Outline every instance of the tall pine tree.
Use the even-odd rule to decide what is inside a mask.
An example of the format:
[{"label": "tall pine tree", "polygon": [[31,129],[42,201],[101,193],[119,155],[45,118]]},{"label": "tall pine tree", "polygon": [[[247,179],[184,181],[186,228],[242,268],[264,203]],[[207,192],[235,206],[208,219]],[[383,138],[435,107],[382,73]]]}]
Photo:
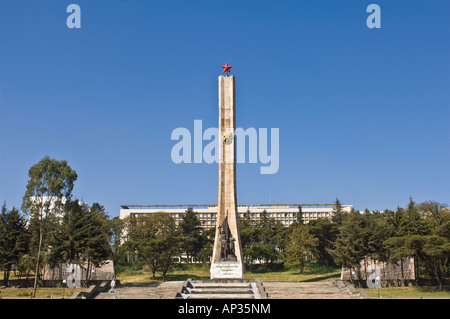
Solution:
[{"label": "tall pine tree", "polygon": [[182,237],[182,246],[184,249],[187,256],[187,262],[189,263],[193,257],[197,257],[202,248],[202,239],[200,225],[201,227],[201,222],[192,208],[188,208],[183,216],[182,220],[178,223],[178,229]]},{"label": "tall pine tree", "polygon": [[27,247],[28,237],[25,220],[20,214],[18,210],[14,207],[8,211],[5,203],[2,207],[0,218],[0,269],[4,271],[4,279],[7,287],[10,273],[14,265],[16,266],[20,263],[21,258],[27,251]]}]

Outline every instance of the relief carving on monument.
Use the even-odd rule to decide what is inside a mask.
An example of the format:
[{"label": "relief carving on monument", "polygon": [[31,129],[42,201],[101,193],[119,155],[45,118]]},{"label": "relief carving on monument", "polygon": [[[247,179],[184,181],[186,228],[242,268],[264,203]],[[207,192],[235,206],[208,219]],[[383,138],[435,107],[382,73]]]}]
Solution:
[{"label": "relief carving on monument", "polygon": [[228,223],[228,210],[227,215],[224,219],[221,225],[218,226],[220,237],[220,256],[219,261],[236,261],[237,259],[235,252],[235,240],[232,235]]}]

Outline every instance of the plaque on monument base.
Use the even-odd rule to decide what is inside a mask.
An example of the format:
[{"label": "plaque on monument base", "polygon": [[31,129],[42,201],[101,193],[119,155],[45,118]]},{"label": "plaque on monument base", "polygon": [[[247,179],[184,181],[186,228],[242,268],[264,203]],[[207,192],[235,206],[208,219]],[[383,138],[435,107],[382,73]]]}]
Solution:
[{"label": "plaque on monument base", "polygon": [[218,261],[213,263],[212,263],[210,271],[211,275],[211,279],[244,279],[244,269],[242,264],[236,261]]}]

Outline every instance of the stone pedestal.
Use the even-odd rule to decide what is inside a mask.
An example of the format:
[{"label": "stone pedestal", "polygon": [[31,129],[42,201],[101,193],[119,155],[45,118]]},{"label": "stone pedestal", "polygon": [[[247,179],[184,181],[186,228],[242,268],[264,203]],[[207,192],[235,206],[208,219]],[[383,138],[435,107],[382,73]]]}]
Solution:
[{"label": "stone pedestal", "polygon": [[211,273],[211,279],[244,279],[243,273],[244,274],[243,264],[239,262],[235,261],[220,261],[212,263],[210,271]]}]

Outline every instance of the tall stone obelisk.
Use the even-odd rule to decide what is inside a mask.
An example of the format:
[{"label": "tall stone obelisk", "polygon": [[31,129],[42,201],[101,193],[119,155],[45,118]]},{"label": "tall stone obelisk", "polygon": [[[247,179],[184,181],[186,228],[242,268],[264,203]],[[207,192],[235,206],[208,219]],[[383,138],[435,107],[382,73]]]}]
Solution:
[{"label": "tall stone obelisk", "polygon": [[244,264],[240,236],[239,232],[236,189],[236,151],[234,131],[235,131],[235,77],[228,75],[230,66],[226,65],[223,72],[228,71],[226,76],[220,75],[218,80],[219,88],[219,133],[221,137],[219,141],[219,166],[218,208],[216,224],[216,230],[214,246],[211,267],[211,279],[220,278],[230,278],[242,279],[244,274]]}]

